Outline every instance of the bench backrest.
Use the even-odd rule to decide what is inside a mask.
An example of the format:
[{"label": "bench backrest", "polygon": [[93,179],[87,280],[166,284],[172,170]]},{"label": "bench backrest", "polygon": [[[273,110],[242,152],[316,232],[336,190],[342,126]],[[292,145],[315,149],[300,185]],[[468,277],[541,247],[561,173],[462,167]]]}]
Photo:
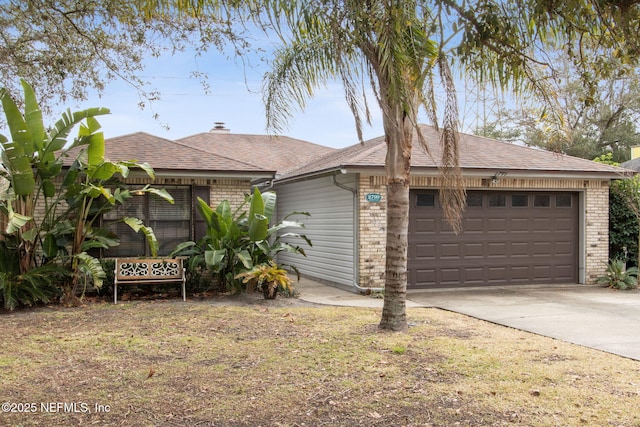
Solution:
[{"label": "bench backrest", "polygon": [[175,259],[152,259],[120,258],[115,260],[116,264],[116,274],[117,280],[133,280],[156,279],[160,280],[179,279],[183,279],[183,267],[181,258]]}]

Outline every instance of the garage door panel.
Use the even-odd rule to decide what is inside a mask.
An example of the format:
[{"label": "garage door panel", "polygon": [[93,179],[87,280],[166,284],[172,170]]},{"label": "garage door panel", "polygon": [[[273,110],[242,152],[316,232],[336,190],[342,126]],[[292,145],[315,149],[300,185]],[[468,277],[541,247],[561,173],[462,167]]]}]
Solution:
[{"label": "garage door panel", "polygon": [[439,222],[439,230],[440,234],[445,235],[452,236],[452,237],[457,235],[447,220],[441,219]]},{"label": "garage door panel", "polygon": [[465,234],[478,233],[484,233],[484,221],[480,218],[464,218],[464,224],[463,231]]},{"label": "garage door panel", "polygon": [[510,242],[510,251],[511,257],[526,257],[530,256],[530,247],[529,242]]},{"label": "garage door panel", "polygon": [[511,218],[510,224],[511,228],[511,232],[516,233],[529,233],[530,231],[530,221],[526,218]]},{"label": "garage door panel", "polygon": [[[528,192],[469,191],[476,200],[483,200],[482,206],[475,204],[463,212],[463,231],[456,236],[444,219],[435,193],[436,206],[417,207],[412,203],[410,214],[409,247],[409,287],[477,286],[484,285],[538,283],[567,283],[576,281],[578,269],[578,193]],[[556,193],[562,197],[562,206],[556,209]],[[495,206],[496,201],[506,200],[504,205]],[[503,193],[490,199],[492,193]],[[567,195],[572,201],[567,208]],[[412,198],[419,190],[412,190]]]},{"label": "garage door panel", "polygon": [[530,272],[530,268],[527,266],[515,266],[511,268],[511,277],[510,277],[512,281],[527,281],[529,278],[531,273]]},{"label": "garage door panel", "polygon": [[433,218],[422,218],[416,220],[416,226],[415,233],[434,233],[436,230],[437,219]]},{"label": "garage door panel", "polygon": [[506,282],[507,272],[507,267],[501,267],[496,266],[496,267],[487,267],[488,277],[488,281],[491,283],[501,282]]},{"label": "garage door panel", "polygon": [[572,280],[573,274],[574,266],[569,264],[565,264],[563,265],[559,265],[555,266],[554,276],[557,278],[563,279],[563,277],[565,281],[569,281]]},{"label": "garage door panel", "polygon": [[414,251],[412,251],[416,259],[421,260],[432,260],[436,258],[436,244],[416,244],[414,247]]},{"label": "garage door panel", "polygon": [[537,265],[533,266],[533,272],[536,278],[540,279],[541,280],[547,280],[551,281],[552,275],[553,277],[553,272],[554,268],[552,266],[548,265]]},{"label": "garage door panel", "polygon": [[532,232],[537,233],[541,232],[542,233],[547,233],[551,230],[553,230],[553,218],[535,218],[535,216],[532,220]]},{"label": "garage door panel", "polygon": [[575,226],[574,222],[569,218],[557,218],[556,220],[555,227],[555,231],[558,232],[571,232],[574,230]]},{"label": "garage door panel", "polygon": [[421,284],[425,284],[434,283],[436,278],[436,273],[435,269],[418,269],[415,273],[416,279],[416,283]]},{"label": "garage door panel", "polygon": [[467,267],[464,271],[464,282],[470,285],[481,285],[485,281],[484,274],[484,268],[480,267]]},{"label": "garage door panel", "polygon": [[441,275],[440,280],[443,285],[455,285],[456,283],[460,283],[461,279],[461,272],[459,268],[442,268],[441,271]]},{"label": "garage door panel", "polygon": [[464,258],[480,258],[484,257],[484,243],[464,243]]},{"label": "garage door panel", "polygon": [[561,241],[556,243],[555,248],[555,255],[558,256],[571,256],[571,255],[575,250],[574,245],[572,241]]},{"label": "garage door panel", "polygon": [[507,250],[508,244],[505,242],[488,242],[487,247],[486,256],[490,258],[498,257],[503,258],[507,256]]},{"label": "garage door panel", "polygon": [[488,218],[487,220],[486,218],[487,224],[487,232],[490,233],[504,233],[506,229],[507,231],[506,223],[506,219],[504,218]]},{"label": "garage door panel", "polygon": [[460,244],[454,243],[442,243],[440,246],[441,251],[440,255],[442,259],[460,259],[462,254],[460,248]]},{"label": "garage door panel", "polygon": [[533,242],[532,247],[532,256],[537,257],[541,256],[547,258],[551,255],[553,250],[553,246],[551,242],[547,241],[541,241],[543,242],[537,241],[539,242]]}]

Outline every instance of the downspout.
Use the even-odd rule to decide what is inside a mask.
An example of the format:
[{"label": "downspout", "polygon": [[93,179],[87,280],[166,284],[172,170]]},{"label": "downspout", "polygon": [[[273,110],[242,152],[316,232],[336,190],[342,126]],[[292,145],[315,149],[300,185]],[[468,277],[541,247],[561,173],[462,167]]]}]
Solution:
[{"label": "downspout", "polygon": [[[359,286],[359,264],[360,260],[359,245],[360,232],[359,225],[359,205],[358,188],[351,188],[337,181],[337,173],[332,175],[333,184],[337,187],[352,193],[353,197],[353,212],[354,234],[353,242],[354,262],[353,281],[352,285],[358,292],[380,292],[384,291],[384,288],[372,288]],[[344,174],[348,173],[342,168],[339,173]],[[359,182],[359,174],[356,174],[357,182]]]}]

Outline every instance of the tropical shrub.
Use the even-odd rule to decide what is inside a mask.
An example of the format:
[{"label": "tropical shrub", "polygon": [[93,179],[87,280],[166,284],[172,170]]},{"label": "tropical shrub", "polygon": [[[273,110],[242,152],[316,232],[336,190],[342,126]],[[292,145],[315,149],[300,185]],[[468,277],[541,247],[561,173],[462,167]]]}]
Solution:
[{"label": "tropical shrub", "polygon": [[191,294],[212,291],[217,291],[222,292],[226,290],[223,283],[219,283],[217,279],[207,267],[204,258],[205,238],[196,243],[192,242],[186,242],[179,245],[167,256],[172,257],[180,256],[185,258],[184,264],[186,275],[185,277],[187,294]]},{"label": "tropical shrub", "polygon": [[616,259],[612,259],[607,266],[605,275],[598,278],[596,282],[605,286],[622,290],[633,289],[637,288],[638,267],[633,267],[627,268],[623,260]]},{"label": "tropical shrub", "polygon": [[[268,228],[265,237],[261,240],[254,240],[250,246],[250,251],[253,265],[266,264],[276,259],[278,254],[283,252],[292,253],[296,253],[306,257],[304,249],[300,246],[289,243],[285,240],[297,239],[305,242],[308,246],[312,246],[312,242],[308,239],[306,235],[297,233],[291,231],[280,233],[283,229],[291,230],[305,227],[301,222],[289,219],[295,215],[309,216],[309,213],[296,211],[287,215],[278,223]],[[265,208],[264,213],[269,223],[272,221],[277,195],[273,192],[264,192],[262,196]],[[294,265],[286,264],[280,264],[281,267],[285,267],[291,269],[299,277],[298,269]],[[254,194],[254,198],[258,197]]]},{"label": "tropical shrub", "polygon": [[267,263],[261,264],[255,266],[250,270],[240,273],[235,277],[242,279],[243,283],[247,284],[247,291],[249,292],[254,289],[258,289],[262,290],[265,299],[274,299],[278,292],[283,292],[287,295],[293,294],[293,287],[292,282],[288,275],[287,271],[281,268],[273,260]]},{"label": "tropical shrub", "polygon": [[233,213],[229,201],[225,200],[220,203],[214,211],[205,201],[198,197],[198,207],[199,211],[207,223],[207,231],[206,236],[201,242],[204,262],[208,269],[213,272],[219,284],[223,285],[227,290],[238,292],[242,290],[241,282],[234,277],[244,269],[248,269],[252,266],[250,254],[248,250],[250,240],[249,229],[246,212],[240,210],[242,206]]},{"label": "tropical shrub", "polygon": [[113,295],[114,282],[115,278],[115,259],[107,258],[101,258],[100,261],[102,269],[105,273],[105,277],[101,287],[95,289],[98,295],[104,296],[107,295]]},{"label": "tropical shrub", "polygon": [[[252,195],[248,196],[243,204],[233,212],[228,201],[223,201],[213,210],[203,199],[198,199],[198,208],[207,225],[207,235],[199,242],[186,242],[180,245],[172,252],[171,256],[190,256],[189,264],[202,265],[202,261],[213,273],[218,283],[223,285],[227,291],[240,292],[247,288],[238,275],[252,269],[257,265],[266,264],[274,260],[278,253],[285,251],[305,255],[303,248],[280,240],[284,237],[300,239],[309,245],[312,244],[306,236],[291,231],[278,236],[278,232],[284,228],[292,229],[305,227],[301,222],[288,220],[290,216],[295,214],[308,215],[308,213],[294,212],[278,223],[270,227],[276,204],[276,194],[272,192],[261,193],[256,187]],[[288,265],[296,272],[295,267]]]},{"label": "tropical shrub", "polygon": [[[17,265],[19,274],[10,277],[21,277],[33,270],[48,264],[64,265],[71,273],[66,282],[65,291],[67,299],[74,298],[79,288],[89,277],[98,289],[106,275],[98,260],[87,253],[94,248],[107,248],[118,244],[117,236],[94,226],[94,222],[100,215],[133,196],[122,185],[113,192],[109,186],[119,177],[127,177],[130,169],[135,167],[143,170],[151,177],[155,176],[149,164],[130,162],[112,162],[104,158],[105,148],[104,137],[96,117],[110,112],[103,108],[93,108],[75,112],[68,111],[47,131],[34,92],[29,84],[22,80],[24,95],[24,115],[5,89],[0,89],[0,98],[11,138],[0,134],[0,141],[3,167],[0,171],[0,177],[5,178],[0,193],[0,213],[7,217],[7,225],[2,237],[18,243],[9,249],[17,250]],[[145,234],[153,252],[158,247],[153,231],[136,218],[122,218],[132,228]],[[172,202],[171,196],[165,191],[146,186],[142,191],[153,192]],[[63,158],[70,155],[75,148],[77,154],[70,168],[63,168]],[[68,135],[79,124],[78,136],[69,142]],[[3,287],[19,293],[17,284]],[[36,215],[36,208],[45,210],[43,215]]]},{"label": "tropical shrub", "polygon": [[47,264],[33,268],[27,272],[21,274],[19,266],[19,251],[12,244],[12,239],[0,240],[0,299],[6,309],[12,310],[20,304],[31,306],[40,302],[47,303],[60,295],[60,290],[56,283],[67,275],[69,271],[56,264]]}]

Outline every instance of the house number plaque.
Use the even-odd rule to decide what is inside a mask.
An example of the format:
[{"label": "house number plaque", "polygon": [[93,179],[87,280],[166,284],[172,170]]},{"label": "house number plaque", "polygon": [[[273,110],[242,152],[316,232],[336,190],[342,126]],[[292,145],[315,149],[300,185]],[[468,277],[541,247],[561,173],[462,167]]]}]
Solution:
[{"label": "house number plaque", "polygon": [[372,202],[376,203],[381,201],[382,197],[381,194],[377,193],[369,193],[365,195],[367,202]]}]

